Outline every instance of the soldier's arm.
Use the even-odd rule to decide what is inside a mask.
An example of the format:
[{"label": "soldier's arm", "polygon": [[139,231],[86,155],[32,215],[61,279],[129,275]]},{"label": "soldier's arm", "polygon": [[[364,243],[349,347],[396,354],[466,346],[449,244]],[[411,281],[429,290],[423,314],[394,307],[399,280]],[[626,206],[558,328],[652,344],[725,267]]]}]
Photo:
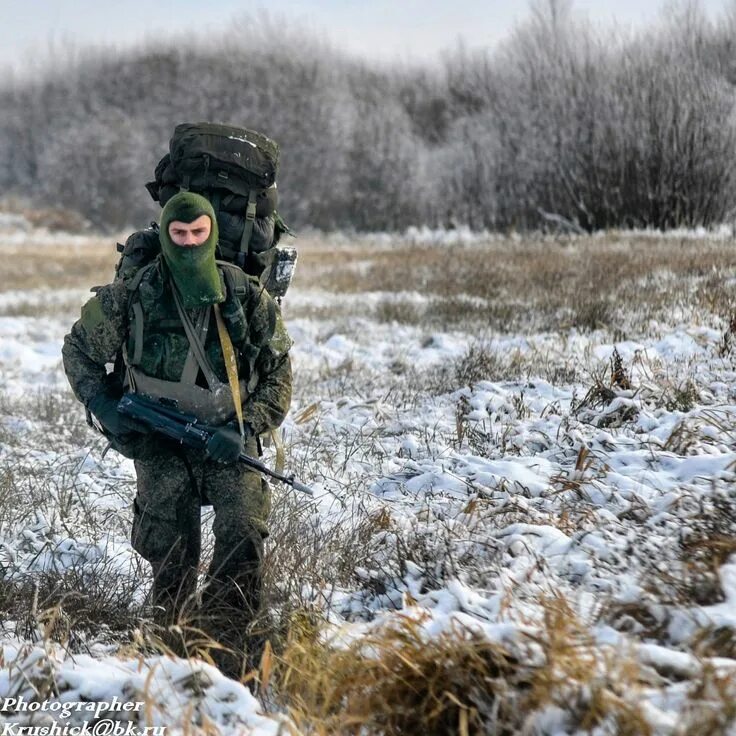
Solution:
[{"label": "soldier's arm", "polygon": [[126,337],[128,292],[122,280],[101,288],[82,308],[81,317],[72,327],[70,333],[65,336],[62,351],[64,369],[73,391],[77,398],[86,406],[107,387],[106,363],[113,362]]},{"label": "soldier's arm", "polygon": [[292,390],[292,373],[289,352],[292,342],[283,323],[279,310],[265,291],[261,293],[259,304],[251,318],[251,332],[262,330],[265,321],[268,338],[258,354],[255,365],[259,378],[257,386],[243,403],[244,417],[253,429],[256,435],[278,427],[283,421],[290,407]]}]

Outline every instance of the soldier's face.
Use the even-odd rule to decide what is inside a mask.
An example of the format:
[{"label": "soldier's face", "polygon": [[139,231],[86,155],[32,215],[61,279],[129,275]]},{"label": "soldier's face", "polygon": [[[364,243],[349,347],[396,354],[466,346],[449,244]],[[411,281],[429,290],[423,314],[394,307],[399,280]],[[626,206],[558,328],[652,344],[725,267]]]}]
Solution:
[{"label": "soldier's face", "polygon": [[186,223],[179,221],[172,221],[168,227],[168,233],[172,242],[178,246],[183,247],[195,247],[200,245],[208,239],[211,231],[211,221],[209,216],[202,215],[190,223]]}]

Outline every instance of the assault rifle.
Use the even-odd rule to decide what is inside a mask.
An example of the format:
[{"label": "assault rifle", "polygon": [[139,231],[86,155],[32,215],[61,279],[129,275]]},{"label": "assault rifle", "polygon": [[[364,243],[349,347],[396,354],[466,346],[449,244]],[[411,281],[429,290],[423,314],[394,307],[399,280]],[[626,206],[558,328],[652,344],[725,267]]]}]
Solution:
[{"label": "assault rifle", "polygon": [[[204,449],[215,430],[204,424],[192,415],[184,413],[173,407],[137,394],[126,394],[120,400],[117,408],[120,413],[145,425],[150,431],[168,438],[184,446],[197,449]],[[294,475],[288,476],[270,469],[266,465],[242,452],[238,460],[249,467],[308,495],[313,495],[313,489],[297,480]]]}]

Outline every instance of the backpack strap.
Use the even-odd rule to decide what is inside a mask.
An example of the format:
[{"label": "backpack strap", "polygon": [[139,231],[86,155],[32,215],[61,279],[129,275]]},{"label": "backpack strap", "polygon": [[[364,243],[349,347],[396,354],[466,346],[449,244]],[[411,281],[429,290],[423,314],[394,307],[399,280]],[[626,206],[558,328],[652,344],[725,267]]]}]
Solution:
[{"label": "backpack strap", "polygon": [[250,293],[249,286],[250,280],[254,278],[245,273],[241,268],[231,262],[223,260],[217,259],[216,262],[221,272],[228,271],[233,278],[235,287],[234,294],[242,303],[243,299]]},{"label": "backpack strap", "polygon": [[256,212],[256,200],[259,190],[251,188],[248,195],[248,200],[246,208],[244,228],[240,244],[240,253],[247,254],[249,244],[253,229]]},{"label": "backpack strap", "polygon": [[126,287],[129,292],[128,311],[132,311],[132,322],[133,350],[132,355],[128,354],[126,345],[123,353],[126,366],[139,364],[142,358],[144,321],[143,316],[143,310],[139,300],[136,298],[140,284],[144,277],[151,272],[151,269],[155,266],[156,260],[142,267],[127,283]]},{"label": "backpack strap", "polygon": [[219,214],[220,206],[221,208],[222,196],[220,190],[212,190],[209,199],[214,211],[216,216]]},{"label": "backpack strap", "polygon": [[143,329],[144,325],[143,310],[140,301],[135,300],[132,305],[133,315],[133,337],[134,343],[133,348],[133,355],[129,357],[129,364],[134,365],[140,364],[142,358],[143,342]]},{"label": "backpack strap", "polygon": [[269,295],[264,286],[262,286],[259,296],[259,300],[265,291],[268,298],[266,302],[268,317],[268,340],[271,339],[275,332],[277,320],[276,305],[274,300]]},{"label": "backpack strap", "polygon": [[140,268],[131,279],[127,282],[126,287],[131,294],[131,299],[133,294],[137,291],[144,276],[149,273],[156,264],[155,258],[153,261]]}]

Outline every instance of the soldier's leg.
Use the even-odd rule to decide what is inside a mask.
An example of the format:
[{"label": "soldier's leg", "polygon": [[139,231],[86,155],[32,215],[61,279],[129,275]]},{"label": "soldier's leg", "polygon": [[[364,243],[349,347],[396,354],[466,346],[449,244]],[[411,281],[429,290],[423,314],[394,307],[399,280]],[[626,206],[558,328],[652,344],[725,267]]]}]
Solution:
[{"label": "soldier's leg", "polygon": [[156,621],[164,625],[176,622],[182,610],[194,592],[201,545],[200,504],[183,458],[162,449],[145,453],[144,457],[135,461],[138,491],[134,504],[134,517],[131,539],[133,548],[151,563],[154,577],[152,600],[157,612]]},{"label": "soldier's leg", "polygon": [[[228,675],[237,676],[243,668],[243,657],[248,625],[256,615],[261,604],[263,540],[267,534],[266,522],[270,509],[270,492],[267,484],[256,474],[239,465],[218,465],[209,462],[205,469],[205,490],[216,512],[213,527],[215,538],[215,548],[202,598],[203,622],[212,637],[235,653],[231,656],[220,654],[215,660]],[[255,453],[255,445],[245,450]]]}]

